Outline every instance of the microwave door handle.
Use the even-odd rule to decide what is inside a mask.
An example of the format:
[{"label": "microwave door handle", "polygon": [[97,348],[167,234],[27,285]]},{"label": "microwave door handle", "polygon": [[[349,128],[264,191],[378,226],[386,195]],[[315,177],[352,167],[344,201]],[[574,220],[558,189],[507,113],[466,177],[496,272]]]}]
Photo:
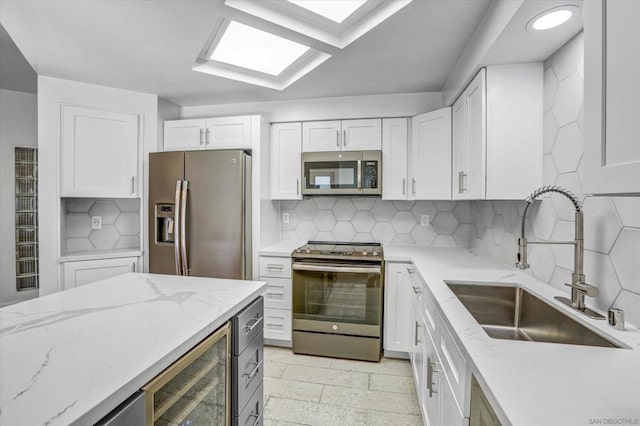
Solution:
[{"label": "microwave door handle", "polygon": [[362,189],[362,162],[361,160],[357,160],[357,187],[358,189]]}]

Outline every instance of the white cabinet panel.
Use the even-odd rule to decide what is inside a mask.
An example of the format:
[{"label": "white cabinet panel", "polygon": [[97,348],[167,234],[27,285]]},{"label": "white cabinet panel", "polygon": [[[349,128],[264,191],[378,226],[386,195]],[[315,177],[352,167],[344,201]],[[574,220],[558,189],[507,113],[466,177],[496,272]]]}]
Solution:
[{"label": "white cabinet panel", "polygon": [[277,340],[290,342],[292,339],[292,325],[291,310],[265,308],[264,311],[264,338],[267,339]]},{"label": "white cabinet panel", "polygon": [[531,64],[503,65],[481,69],[453,105],[452,199],[523,199],[542,184],[542,122],[543,66],[540,62]]},{"label": "white cabinet panel", "polygon": [[137,115],[97,109],[63,105],[62,114],[61,161],[62,188],[61,197],[110,197],[127,198],[138,197],[138,184],[139,121]]},{"label": "white cabinet panel", "polygon": [[412,291],[409,276],[410,264],[404,263],[388,263],[386,268],[384,310],[384,349],[390,351],[409,353],[410,338],[411,322],[410,310],[406,308],[412,304]]},{"label": "white cabinet panel", "polygon": [[302,125],[303,146],[302,147],[303,152],[337,151],[341,150],[341,126],[340,121],[321,121],[317,122],[304,122]]},{"label": "white cabinet panel", "polygon": [[260,279],[267,282],[267,288],[264,297],[264,306],[268,308],[292,310],[292,280],[284,278],[277,278],[263,277]]},{"label": "white cabinet panel", "polygon": [[294,200],[302,198],[301,191],[301,160],[302,138],[302,123],[281,123],[273,124],[271,128],[271,199],[280,200]]},{"label": "white cabinet panel", "polygon": [[382,199],[393,200],[400,200],[407,199],[408,156],[408,124],[406,118],[382,119],[382,162],[383,170],[382,174],[383,178]]},{"label": "white cabinet panel", "polygon": [[584,93],[585,149],[584,154],[584,192],[598,194],[640,193],[640,123],[638,119],[640,115],[640,81],[638,77],[640,73],[640,2],[632,0],[621,1],[594,0],[584,3],[585,34]]},{"label": "white cabinet panel", "polygon": [[382,132],[381,127],[382,123],[382,119],[363,119],[361,120],[323,121],[311,122],[306,122],[302,123],[303,143],[302,148],[303,152],[343,151],[382,150]]},{"label": "white cabinet panel", "polygon": [[187,120],[170,120],[164,122],[164,151],[176,151],[204,149],[205,135],[205,119],[189,119]]},{"label": "white cabinet panel", "polygon": [[130,272],[135,272],[138,268],[139,257],[128,257],[126,258],[120,258],[67,262],[63,263],[63,288],[67,289],[76,287]]},{"label": "white cabinet panel", "polygon": [[382,146],[381,119],[364,119],[360,120],[344,120],[341,122],[342,132],[342,150],[347,151],[376,150],[381,150]]},{"label": "white cabinet panel", "polygon": [[410,178],[409,198],[414,200],[425,199],[433,199],[444,200],[451,199],[451,108],[448,107],[413,117],[411,143],[409,152],[410,162]]},{"label": "white cabinet panel", "polygon": [[205,127],[205,145],[206,149],[251,149],[251,116],[240,116],[238,117],[223,117],[206,119]]}]

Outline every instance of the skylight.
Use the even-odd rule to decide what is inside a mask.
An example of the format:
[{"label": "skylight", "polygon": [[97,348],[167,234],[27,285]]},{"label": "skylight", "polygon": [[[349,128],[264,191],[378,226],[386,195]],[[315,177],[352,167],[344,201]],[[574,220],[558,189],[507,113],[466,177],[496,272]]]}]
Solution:
[{"label": "skylight", "polygon": [[338,23],[341,23],[363,5],[368,0],[288,0],[289,2],[313,12]]},{"label": "skylight", "polygon": [[277,76],[310,49],[309,47],[237,22],[231,21],[210,57],[213,60]]}]

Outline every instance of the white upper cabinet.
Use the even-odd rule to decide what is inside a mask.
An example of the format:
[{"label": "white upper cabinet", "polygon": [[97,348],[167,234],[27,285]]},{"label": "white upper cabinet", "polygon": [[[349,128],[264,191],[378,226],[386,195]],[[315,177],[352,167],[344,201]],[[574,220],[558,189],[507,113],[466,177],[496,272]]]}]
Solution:
[{"label": "white upper cabinet", "polygon": [[451,199],[451,107],[447,107],[438,110],[412,117],[412,133],[409,154],[410,161],[408,189],[409,199],[414,200],[426,199],[445,200]]},{"label": "white upper cabinet", "polygon": [[342,150],[347,151],[376,150],[382,150],[382,135],[381,131],[382,119],[363,119],[361,120],[344,120],[341,122],[342,130]]},{"label": "white upper cabinet", "polygon": [[138,163],[141,135],[138,115],[109,111],[98,109],[63,105],[62,114],[61,158],[61,174],[62,186],[61,197],[107,197],[130,198],[138,196]]},{"label": "white upper cabinet", "polygon": [[172,120],[164,122],[164,151],[179,151],[203,149],[205,138],[205,119],[189,119],[187,120]]},{"label": "white upper cabinet", "polygon": [[241,116],[239,117],[223,117],[206,119],[205,127],[205,149],[251,149],[251,116]]},{"label": "white upper cabinet", "polygon": [[408,157],[408,122],[407,118],[382,119],[382,162],[383,170],[382,175],[383,179],[382,194],[382,199],[395,200],[402,200],[407,199],[407,189],[408,169],[407,165]]},{"label": "white upper cabinet", "polygon": [[303,152],[341,151],[382,150],[381,119],[364,119],[360,120],[326,121],[308,122],[303,122]]},{"label": "white upper cabinet", "polygon": [[164,122],[164,151],[175,151],[209,149],[251,149],[251,116],[239,116],[237,117],[223,117],[202,119],[170,120]]},{"label": "white upper cabinet", "polygon": [[524,199],[542,184],[542,167],[543,65],[539,63],[487,67],[479,72],[453,105],[452,194],[454,199]]},{"label": "white upper cabinet", "polygon": [[584,193],[611,194],[640,193],[640,102],[640,79],[640,54],[638,29],[640,25],[640,1],[631,1],[594,0],[584,3],[585,52],[584,65],[584,114],[585,136],[584,167]]},{"label": "white upper cabinet", "polygon": [[302,198],[301,191],[301,159],[302,137],[302,124],[298,122],[296,123],[276,123],[271,126],[271,199],[282,200],[297,200]]}]

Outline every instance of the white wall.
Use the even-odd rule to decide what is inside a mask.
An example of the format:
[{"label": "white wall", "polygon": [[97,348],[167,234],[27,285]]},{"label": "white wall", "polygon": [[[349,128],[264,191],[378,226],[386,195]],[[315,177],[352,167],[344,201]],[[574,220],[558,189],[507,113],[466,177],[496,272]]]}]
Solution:
[{"label": "white wall", "polygon": [[35,94],[0,89],[0,307],[12,303],[29,299],[38,296],[38,290],[17,292],[15,276],[15,250],[14,179],[14,147],[37,147],[37,98]]},{"label": "white wall", "polygon": [[260,115],[270,122],[306,121],[315,120],[381,117],[396,117],[411,116],[441,108],[441,93],[437,92],[423,93],[359,96],[306,99],[296,100],[201,106],[188,106],[182,107],[182,118],[196,118],[216,116],[251,115]]},{"label": "white wall", "polygon": [[[60,147],[60,104],[71,104],[141,115],[143,130],[143,146],[141,150],[144,164],[148,163],[148,153],[158,149],[157,127],[158,113],[158,96],[42,76],[38,76],[38,144],[40,160],[39,174],[40,182],[39,190],[40,254],[40,294],[44,295],[61,290],[60,274],[58,260],[60,253],[61,206],[59,181]],[[147,185],[146,178],[142,185],[146,192]]]}]

